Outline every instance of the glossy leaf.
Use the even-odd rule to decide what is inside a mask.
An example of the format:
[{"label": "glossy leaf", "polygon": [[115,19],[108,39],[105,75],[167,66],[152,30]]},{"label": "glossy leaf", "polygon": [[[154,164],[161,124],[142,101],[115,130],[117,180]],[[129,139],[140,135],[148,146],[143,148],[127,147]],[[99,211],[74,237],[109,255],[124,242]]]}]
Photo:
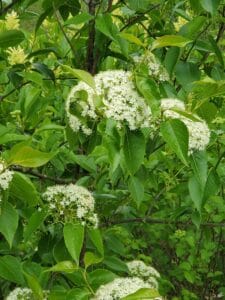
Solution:
[{"label": "glossy leaf", "polygon": [[57,154],[55,153],[48,153],[42,152],[22,143],[23,144],[17,144],[10,150],[8,154],[7,161],[9,165],[17,165],[25,167],[37,167],[41,166],[45,164],[52,158]]},{"label": "glossy leaf", "polygon": [[183,47],[184,47],[192,41],[182,36],[176,35],[164,35],[166,36],[159,37],[153,42],[152,46],[152,50],[159,48],[170,46]]},{"label": "glossy leaf", "polygon": [[84,228],[82,225],[78,224],[77,224],[68,223],[64,225],[63,233],[66,247],[72,258],[73,258],[77,265],[79,265],[79,259],[81,251],[83,245],[84,235]]},{"label": "glossy leaf", "polygon": [[23,41],[25,37],[22,31],[16,30],[7,30],[9,31],[4,31],[0,33],[0,48],[4,48],[17,46],[19,44]]},{"label": "glossy leaf", "polygon": [[123,151],[125,163],[126,163],[126,167],[128,170],[130,174],[135,174],[141,165],[144,159],[145,151],[145,139],[142,133],[137,131],[128,131],[125,133]]},{"label": "glossy leaf", "polygon": [[169,120],[161,124],[161,133],[163,138],[171,149],[175,152],[182,162],[186,165],[188,164],[188,139],[189,139],[188,135],[188,131],[186,127],[183,122],[177,119],[172,119],[174,120]]},{"label": "glossy leaf", "polygon": [[23,274],[23,272],[21,264],[18,258],[9,255],[5,255],[5,256],[0,257],[0,277],[1,277],[8,281],[16,283],[20,285],[23,285],[25,282]]},{"label": "glossy leaf", "polygon": [[8,202],[4,202],[2,205],[1,209],[0,220],[0,231],[3,235],[7,241],[10,247],[12,247],[13,240],[18,226],[18,221],[19,219],[18,214],[15,208]]}]

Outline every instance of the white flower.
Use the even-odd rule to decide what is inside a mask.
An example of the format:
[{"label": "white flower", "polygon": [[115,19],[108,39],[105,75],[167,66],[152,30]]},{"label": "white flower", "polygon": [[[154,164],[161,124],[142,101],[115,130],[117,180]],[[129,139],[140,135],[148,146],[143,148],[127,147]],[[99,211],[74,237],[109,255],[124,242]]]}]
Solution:
[{"label": "white flower", "polygon": [[8,52],[8,60],[10,65],[20,64],[24,64],[26,62],[27,56],[24,51],[24,49],[20,46],[16,47],[9,47],[6,51],[7,54]]},{"label": "white flower", "polygon": [[[81,82],[71,90],[66,103],[66,111],[69,125],[74,132],[81,130],[87,135],[93,133],[87,124],[87,117],[90,120],[96,120],[100,117],[114,119],[117,123],[117,127],[121,128],[122,125],[127,124],[132,131],[138,128],[150,127],[151,123],[151,108],[146,104],[144,99],[138,94],[132,81],[131,73],[121,70],[113,70],[111,71],[107,71],[101,72],[94,77],[96,87],[96,91],[95,91],[85,83]],[[71,109],[72,104],[77,104],[74,114],[72,114]]]},{"label": "white flower", "polygon": [[0,160],[0,189],[5,190],[7,190],[12,179],[14,174],[14,172],[6,169],[6,165],[4,161],[2,160]]},{"label": "white flower", "polygon": [[88,118],[94,119],[98,118],[95,112],[94,97],[95,94],[93,89],[86,84],[86,83],[81,81],[73,88],[72,89],[70,93],[66,102],[66,107],[65,107],[68,119],[68,121],[69,125],[74,132],[79,132],[77,131],[81,130],[87,135],[91,134],[92,132],[90,128],[83,122],[80,119],[80,118],[72,114],[70,110],[71,110],[71,104],[75,103],[76,104],[80,106],[81,110],[81,116],[85,118],[90,117]]},{"label": "white flower", "polygon": [[[189,150],[189,154],[190,154],[196,150],[200,151],[205,149],[209,142],[210,138],[210,131],[206,123],[206,122],[196,115],[192,115],[194,119],[189,118],[179,113],[179,110],[185,112],[185,106],[183,102],[177,99],[162,99],[161,102],[161,109],[164,117],[169,118],[175,119],[176,118],[181,120],[186,126],[188,130],[189,136],[189,144],[188,146]],[[176,110],[178,111],[173,111]]]},{"label": "white flower", "polygon": [[193,121],[187,118],[183,117],[181,119],[187,127],[189,134],[189,153],[191,153],[195,151],[193,150],[198,150],[200,151],[205,149],[208,144],[210,140],[210,131],[205,121],[202,120],[198,122],[197,121]]},{"label": "white flower", "polygon": [[18,15],[15,11],[10,12],[12,13],[7,13],[5,19],[5,24],[7,29],[10,30],[18,29],[20,25]]},{"label": "white flower", "polygon": [[178,32],[182,26],[186,24],[188,21],[184,18],[180,16],[178,16],[178,18],[176,22],[174,24],[175,30]]},{"label": "white flower", "polygon": [[67,185],[58,185],[52,186],[47,188],[46,192],[43,194],[43,198],[47,201],[49,209],[52,213],[55,218],[64,221],[68,221],[77,220],[82,223],[95,227],[97,227],[98,223],[98,216],[94,213],[94,209],[95,201],[92,195],[86,188],[73,184]]},{"label": "white flower", "polygon": [[147,127],[151,127],[151,111],[150,107],[146,104],[144,99],[138,94],[132,81],[132,73],[121,70],[115,70],[113,71],[109,71],[101,72],[95,76],[96,89],[101,97],[102,97],[103,105],[102,109],[104,117],[114,119],[117,123],[119,128],[125,123],[127,123],[131,131],[140,128]]},{"label": "white flower", "polygon": [[94,300],[117,300],[134,293],[140,289],[144,288],[148,288],[152,289],[150,284],[145,282],[141,279],[137,277],[131,277],[129,278],[117,278],[115,279],[111,282],[107,284],[100,286],[100,287],[96,292],[95,297],[91,299]]},{"label": "white flower", "polygon": [[157,278],[161,277],[160,276],[159,272],[152,267],[151,266],[147,266],[143,261],[138,260],[134,260],[126,263],[130,273],[132,276],[136,276],[141,278],[149,283],[152,287],[153,288],[158,289],[158,283],[156,279]]},{"label": "white flower", "polygon": [[139,63],[146,65],[148,69],[148,72],[149,76],[154,77],[156,80],[161,81],[167,81],[169,80],[169,76],[168,73],[164,67],[160,62],[155,56],[154,54],[148,51],[147,53],[138,57],[134,57],[134,61],[138,64],[141,64]]},{"label": "white flower", "polygon": [[173,98],[164,98],[166,99],[161,99],[161,108],[163,112],[167,111],[165,110],[176,109],[184,111],[185,109],[185,104],[180,100]]},{"label": "white flower", "polygon": [[[27,288],[22,288],[18,287],[9,293],[9,294],[6,298],[6,300],[32,300],[34,299],[34,295],[31,289]],[[47,290],[43,291],[43,300],[47,300],[48,298],[49,291],[45,291]]]}]

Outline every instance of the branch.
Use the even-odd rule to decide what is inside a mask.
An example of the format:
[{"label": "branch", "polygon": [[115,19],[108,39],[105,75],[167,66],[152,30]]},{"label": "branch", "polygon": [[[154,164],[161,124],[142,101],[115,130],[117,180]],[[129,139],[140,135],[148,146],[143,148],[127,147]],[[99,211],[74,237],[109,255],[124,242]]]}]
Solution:
[{"label": "branch", "polygon": [[[139,218],[133,218],[117,221],[108,221],[102,226],[111,225],[123,224],[136,223],[144,223],[153,224],[172,225],[181,225],[185,226],[192,225],[192,223],[191,222],[177,221],[172,221],[159,219],[155,219],[147,217],[141,217]],[[217,223],[211,222],[207,222],[205,223],[201,223],[200,226],[205,227],[225,227],[225,223]]]},{"label": "branch", "polygon": [[25,82],[21,84],[17,87],[16,87],[6,94],[4,95],[0,95],[0,103],[2,101],[13,93],[21,88],[26,85],[32,82],[30,81],[26,81],[28,82]]},{"label": "branch", "polygon": [[[86,60],[87,70],[92,74],[94,74],[96,70],[95,63],[94,55],[95,41],[95,19],[93,19],[89,21],[89,26],[88,31],[89,31],[88,35],[87,54]],[[95,16],[95,11],[96,5],[95,0],[89,0],[88,5],[88,11],[91,16]]]},{"label": "branch", "polygon": [[53,0],[54,14],[56,18],[56,20],[59,26],[61,31],[62,31],[63,35],[65,38],[71,49],[73,53],[74,59],[76,56],[76,52],[74,48],[72,43],[71,42],[64,29],[62,24],[61,23],[60,19],[56,10],[54,3],[54,2]]},{"label": "branch", "polygon": [[75,183],[75,180],[65,179],[56,177],[52,177],[44,174],[42,174],[36,171],[34,171],[30,169],[25,169],[21,167],[17,166],[13,166],[11,169],[15,171],[18,171],[24,174],[26,174],[31,175],[44,180],[48,180],[52,181],[56,183],[63,184]]}]

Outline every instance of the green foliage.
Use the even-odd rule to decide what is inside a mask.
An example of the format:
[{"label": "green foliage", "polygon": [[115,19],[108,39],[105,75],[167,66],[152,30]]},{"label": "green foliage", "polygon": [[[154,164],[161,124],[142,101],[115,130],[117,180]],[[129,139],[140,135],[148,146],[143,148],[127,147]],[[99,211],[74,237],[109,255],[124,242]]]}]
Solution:
[{"label": "green foliage", "polygon": [[[225,249],[224,240],[225,216],[224,189],[225,171],[225,123],[224,22],[225,2],[221,0],[164,1],[160,0],[97,1],[65,0],[19,0],[9,5],[2,1],[0,7],[0,232],[0,298],[5,299],[16,287],[29,288],[33,299],[80,300],[98,299],[95,295],[104,288],[108,294],[112,286],[117,280],[135,277],[127,262],[138,260],[159,270],[160,277],[153,277],[152,285],[144,286],[132,291],[133,285],[115,289],[127,293],[117,298],[126,300],[155,299],[221,299],[225,298],[224,275],[224,263]],[[152,278],[145,269],[142,275],[139,269],[138,278],[148,285]],[[77,91],[68,101],[70,93],[75,86]],[[51,186],[50,195],[45,196]]]}]

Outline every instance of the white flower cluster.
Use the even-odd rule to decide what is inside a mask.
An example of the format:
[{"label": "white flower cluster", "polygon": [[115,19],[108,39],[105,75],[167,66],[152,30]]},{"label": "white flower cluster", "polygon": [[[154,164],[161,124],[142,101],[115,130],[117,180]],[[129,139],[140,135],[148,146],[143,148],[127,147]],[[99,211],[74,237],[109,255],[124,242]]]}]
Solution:
[{"label": "white flower cluster", "polygon": [[[91,118],[91,119],[95,120],[97,117],[95,110],[94,100],[95,94],[94,90],[84,82],[81,81],[80,83],[73,88],[72,89],[70,93],[66,102],[66,107],[65,107],[68,119],[68,121],[70,128],[75,132],[79,132],[77,131],[82,130],[86,135],[90,135],[92,131],[89,127],[88,129],[87,121],[87,117]],[[80,114],[80,115],[76,116],[76,115],[70,113],[71,105],[73,103],[78,104],[76,105],[80,107],[76,107],[76,108]]]},{"label": "white flower cluster", "polygon": [[[120,277],[115,279],[111,282],[107,284],[100,286],[96,293],[95,297],[91,300],[117,300],[134,293],[143,288],[153,289],[157,291],[158,289],[158,283],[156,279],[160,277],[159,272],[152,267],[147,265],[143,262],[139,260],[134,260],[126,263],[131,277],[127,277],[123,278]],[[159,300],[163,298],[160,297],[156,297],[155,300]]]},{"label": "white flower cluster", "polygon": [[94,213],[94,209],[95,201],[92,195],[86,188],[73,184],[67,185],[58,185],[52,186],[47,188],[46,192],[43,194],[43,198],[47,201],[49,209],[54,217],[57,221],[62,220],[60,221],[68,222],[74,220],[78,220],[83,225],[89,225],[96,228],[98,225],[98,219],[97,214]]},{"label": "white flower cluster", "polygon": [[158,283],[156,279],[160,277],[160,275],[158,271],[152,267],[151,266],[147,266],[143,261],[138,260],[134,260],[126,263],[129,271],[132,276],[136,276],[143,279],[146,282],[153,288],[156,289],[158,289]]},{"label": "white flower cluster", "polygon": [[[23,288],[17,287],[11,292],[9,294],[6,298],[6,300],[34,300],[35,298],[35,297],[31,289],[27,288]],[[49,291],[43,291],[43,300],[47,300],[48,298]]]},{"label": "white flower cluster", "polygon": [[[81,130],[87,135],[91,134],[91,130],[87,124],[87,119],[96,120],[100,116],[112,119],[116,121],[118,128],[120,128],[124,123],[128,125],[131,130],[134,130],[138,128],[150,127],[151,123],[151,108],[146,104],[144,99],[138,94],[132,81],[132,76],[130,72],[121,70],[113,70],[101,72],[94,77],[96,87],[96,91],[95,91],[85,83],[81,82],[71,90],[66,103],[66,111],[69,125],[74,132]],[[74,114],[71,113],[71,107],[73,103],[77,104],[77,108]],[[101,101],[101,105],[95,105],[95,103]]]},{"label": "white flower cluster", "polygon": [[196,150],[200,151],[206,149],[204,148],[208,145],[210,138],[210,131],[205,121],[203,120],[199,117],[195,115],[193,115],[194,119],[189,118],[179,113],[179,110],[185,112],[185,106],[183,102],[177,99],[162,99],[161,102],[161,109],[164,116],[164,117],[168,118],[179,119],[185,124],[188,130],[189,136],[189,154],[193,153]]},{"label": "white flower cluster", "polygon": [[156,79],[156,80],[161,81],[168,81],[169,79],[169,75],[165,68],[164,67],[155,56],[154,54],[148,51],[146,54],[140,56],[136,56],[134,57],[134,61],[139,64],[143,64],[147,66],[148,70],[148,74]]},{"label": "white flower cluster", "polygon": [[4,161],[0,160],[0,189],[5,190],[7,190],[12,179],[13,178],[14,172],[6,169],[6,165],[5,165]]},{"label": "white flower cluster", "polygon": [[[115,279],[111,282],[107,284],[100,286],[100,287],[97,291],[94,298],[91,299],[94,300],[118,300],[123,298],[124,297],[134,293],[139,290],[143,288],[147,288],[151,289],[152,287],[149,283],[145,282],[141,279],[137,277],[130,277],[126,278],[117,278]],[[154,299],[160,299],[162,298],[158,297]]]}]

